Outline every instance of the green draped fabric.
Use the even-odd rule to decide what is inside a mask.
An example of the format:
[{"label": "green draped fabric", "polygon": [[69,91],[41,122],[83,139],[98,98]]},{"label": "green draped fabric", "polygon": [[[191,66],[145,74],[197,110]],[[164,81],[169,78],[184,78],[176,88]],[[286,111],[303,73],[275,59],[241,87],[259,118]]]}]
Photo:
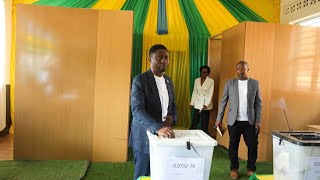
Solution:
[{"label": "green draped fabric", "polygon": [[180,7],[183,15],[185,19],[189,32],[189,51],[190,65],[189,69],[190,73],[190,93],[191,95],[193,91],[194,81],[195,79],[200,76],[200,74],[199,70],[202,65],[207,65],[208,50],[208,39],[210,36],[210,34],[197,8],[193,0],[179,0]]},{"label": "green draped fabric", "polygon": [[150,2],[150,0],[127,0],[121,9],[122,10],[130,10],[134,11],[134,25],[133,42],[133,46],[132,67],[132,71],[131,73],[132,79],[137,75],[141,73],[142,69],[142,54],[143,36],[143,32],[146,19],[149,6]]},{"label": "green draped fabric", "polygon": [[53,6],[73,7],[74,8],[90,8],[99,0],[71,0],[73,1],[67,0],[40,0],[34,3],[34,4],[38,5]]},{"label": "green draped fabric", "polygon": [[193,0],[179,0],[180,7],[186,22],[189,31],[189,35],[190,67],[190,94],[191,94],[193,90],[194,80],[198,77],[200,76],[199,68],[203,65],[207,65],[207,61],[208,51],[207,53],[208,45],[208,39],[210,36],[210,34],[197,8]]},{"label": "green draped fabric", "polygon": [[225,7],[239,22],[248,21],[262,22],[266,22],[266,20],[265,20],[238,0],[219,0]]}]

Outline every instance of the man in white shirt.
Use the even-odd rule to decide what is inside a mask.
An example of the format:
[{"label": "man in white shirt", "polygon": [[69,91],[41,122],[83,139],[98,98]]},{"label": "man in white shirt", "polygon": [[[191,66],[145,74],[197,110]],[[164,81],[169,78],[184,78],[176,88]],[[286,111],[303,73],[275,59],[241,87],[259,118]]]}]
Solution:
[{"label": "man in white shirt", "polygon": [[229,157],[231,165],[230,166],[230,176],[233,180],[238,178],[238,170],[239,166],[238,151],[241,134],[243,135],[246,144],[248,148],[247,173],[248,177],[252,175],[256,169],[256,165],[258,141],[258,136],[261,126],[261,117],[262,103],[261,96],[259,88],[259,83],[258,81],[248,77],[247,73],[249,69],[248,63],[244,61],[239,61],[236,65],[236,70],[238,77],[234,79],[228,81],[225,86],[222,98],[220,104],[216,122],[214,127],[221,127],[221,122],[223,118],[226,106],[229,100],[228,123],[227,121],[230,140],[229,143]]},{"label": "man in white shirt", "polygon": [[134,158],[134,180],[142,176],[150,176],[150,167],[149,142],[147,132],[153,134],[170,138],[174,138],[175,136],[172,127],[177,120],[176,104],[175,101],[173,84],[170,78],[164,74],[169,63],[169,54],[167,48],[159,43],[151,47],[149,52],[150,70],[138,75],[133,79],[131,93],[131,109],[133,117],[129,142],[129,146],[133,148]]}]

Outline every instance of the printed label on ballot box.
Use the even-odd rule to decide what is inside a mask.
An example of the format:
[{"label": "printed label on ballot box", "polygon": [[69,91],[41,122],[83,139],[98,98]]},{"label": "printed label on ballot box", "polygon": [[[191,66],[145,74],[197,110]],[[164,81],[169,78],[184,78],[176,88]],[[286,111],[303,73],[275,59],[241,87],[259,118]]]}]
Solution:
[{"label": "printed label on ballot box", "polygon": [[307,168],[305,172],[305,178],[303,179],[308,180],[314,180],[312,179],[316,180],[320,179],[320,158],[318,157],[307,157],[306,160],[307,166],[306,164]]},{"label": "printed label on ballot box", "polygon": [[168,177],[172,179],[179,180],[185,180],[187,179],[192,180],[196,180],[203,179],[204,171],[204,159],[202,158],[169,158],[166,164],[167,166],[166,168],[168,173]]}]

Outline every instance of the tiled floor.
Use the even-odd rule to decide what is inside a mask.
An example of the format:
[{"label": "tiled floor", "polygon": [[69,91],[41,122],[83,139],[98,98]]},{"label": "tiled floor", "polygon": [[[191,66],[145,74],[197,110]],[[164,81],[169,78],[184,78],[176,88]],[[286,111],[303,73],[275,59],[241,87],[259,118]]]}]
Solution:
[{"label": "tiled floor", "polygon": [[13,143],[14,139],[12,134],[8,134],[8,135],[1,137],[0,138],[0,160],[13,160]]}]

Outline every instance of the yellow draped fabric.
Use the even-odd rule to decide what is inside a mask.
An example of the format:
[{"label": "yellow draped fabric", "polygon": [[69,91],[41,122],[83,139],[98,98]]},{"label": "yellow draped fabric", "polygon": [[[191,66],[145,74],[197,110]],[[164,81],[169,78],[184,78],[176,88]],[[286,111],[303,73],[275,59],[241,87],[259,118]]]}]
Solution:
[{"label": "yellow draped fabric", "polygon": [[151,0],[149,10],[147,17],[143,35],[143,44],[142,71],[144,72],[150,68],[150,64],[148,60],[148,52],[151,46],[159,43],[164,45],[168,48],[169,52],[169,65],[166,74],[171,77],[174,84],[175,90],[175,94],[178,111],[178,121],[177,126],[180,127],[186,127],[186,128],[190,126],[190,110],[189,112],[190,94],[189,90],[190,83],[189,76],[190,78],[189,69],[189,39],[188,30],[183,16],[180,10],[178,0],[174,0],[166,1],[167,16],[168,24],[168,34],[164,35],[157,35],[157,24],[158,2],[157,0]]},{"label": "yellow draped fabric", "polygon": [[279,23],[280,21],[280,7],[281,9],[280,4],[280,0],[273,0],[273,8],[274,6],[273,11],[273,18],[275,23]]},{"label": "yellow draped fabric", "polygon": [[[281,0],[259,0],[258,4],[256,0],[241,0],[241,2],[256,13],[269,22],[279,22],[279,16],[275,16],[275,9],[277,9],[276,4],[278,4],[274,1],[278,1],[279,2]],[[279,10],[278,8],[277,12]],[[279,15],[279,13],[277,14]]]},{"label": "yellow draped fabric", "polygon": [[93,9],[101,9],[116,10],[120,10],[123,5],[126,1],[127,0],[99,0],[96,4],[91,7]]},{"label": "yellow draped fabric", "polygon": [[237,24],[238,24],[238,22],[226,8],[218,1],[212,1],[194,0],[195,3],[207,27],[210,33],[210,35],[214,35],[218,34],[227,29]]},{"label": "yellow draped fabric", "polygon": [[39,0],[13,0],[13,5],[16,4],[31,4],[38,1]]},{"label": "yellow draped fabric", "polygon": [[16,29],[16,5],[19,4],[31,4],[39,0],[13,0],[12,3],[12,31],[11,50],[10,71],[10,96],[11,102],[10,106],[11,112],[10,111],[12,124],[10,129],[10,133],[14,134],[14,99],[15,77],[15,59],[16,41],[16,35],[15,37]]}]

